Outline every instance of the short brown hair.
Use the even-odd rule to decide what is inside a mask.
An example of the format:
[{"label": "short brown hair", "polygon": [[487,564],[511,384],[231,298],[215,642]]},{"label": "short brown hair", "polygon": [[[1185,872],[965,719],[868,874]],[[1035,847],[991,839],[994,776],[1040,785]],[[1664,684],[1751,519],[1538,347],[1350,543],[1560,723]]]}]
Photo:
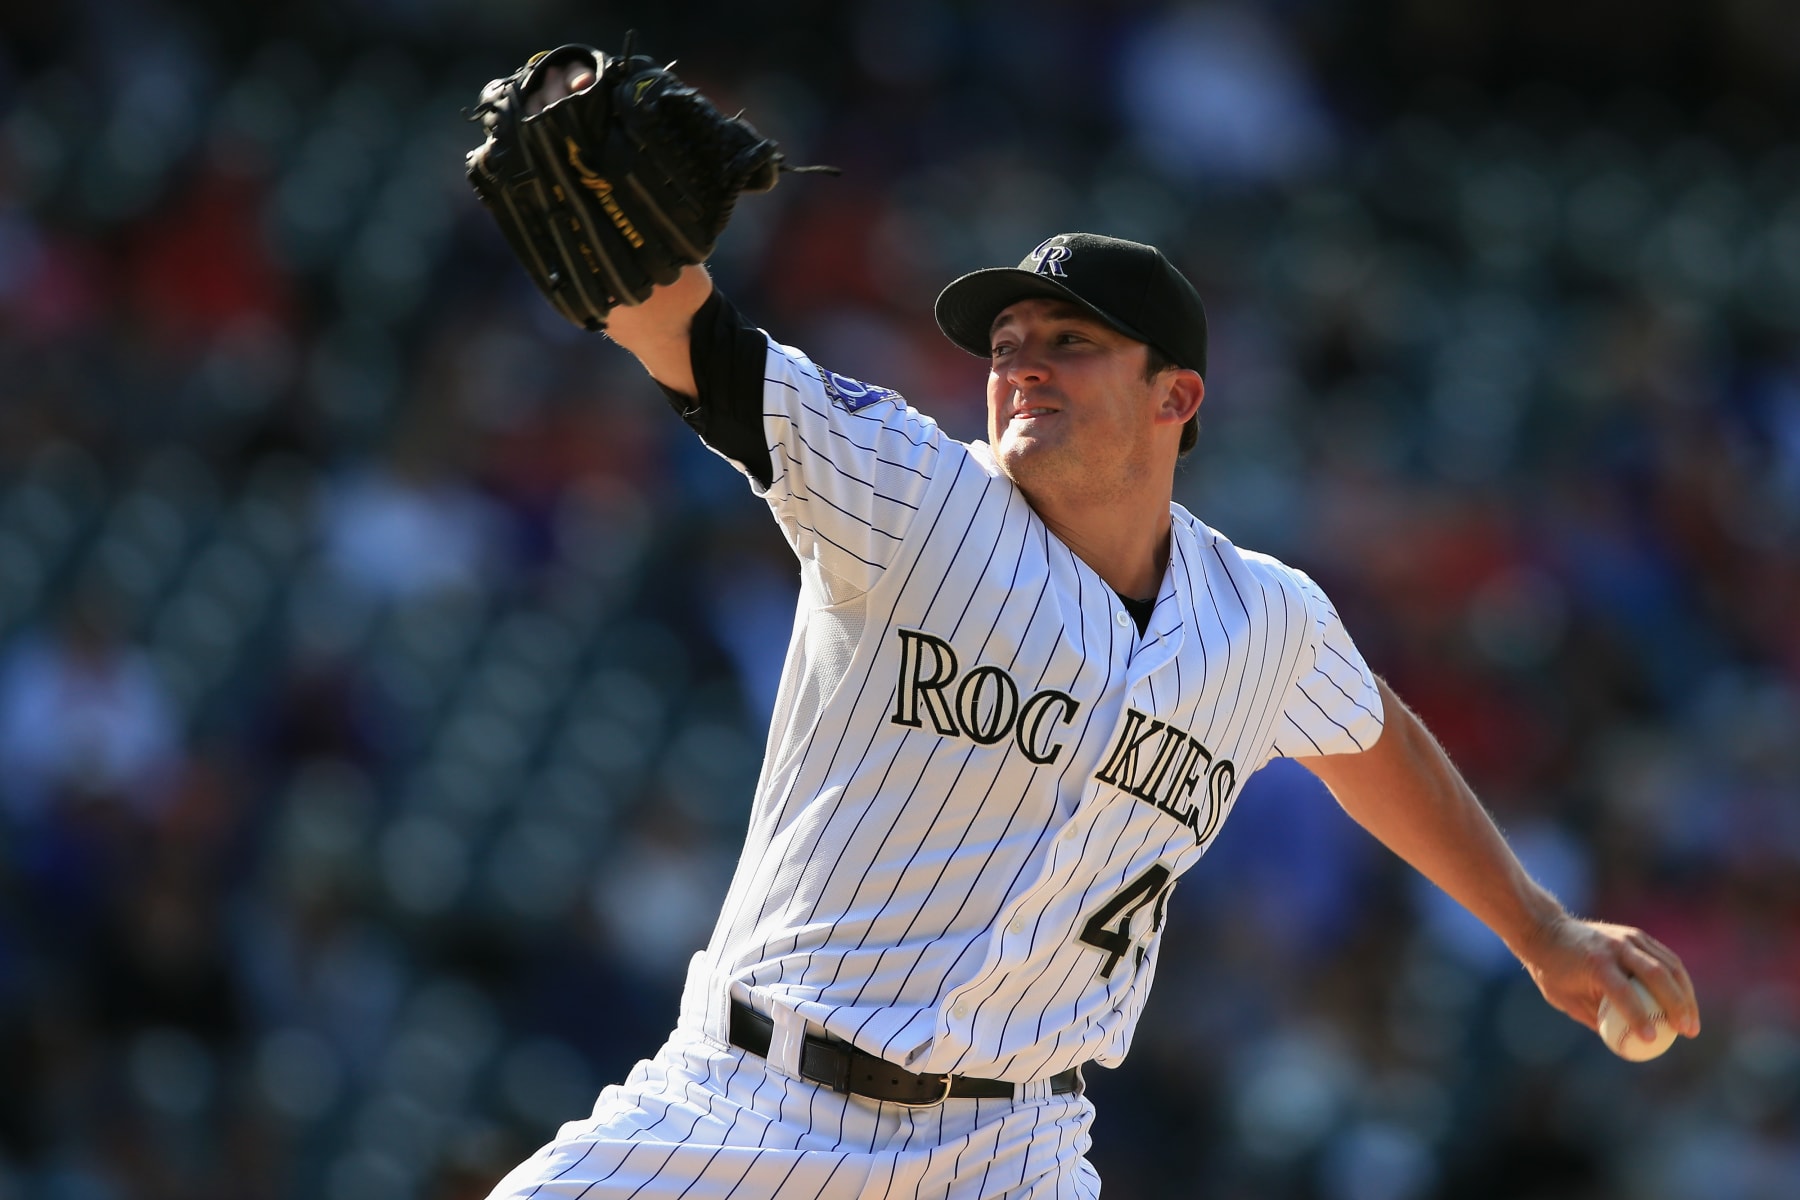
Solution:
[{"label": "short brown hair", "polygon": [[[1146,343],[1145,381],[1152,381],[1165,370],[1180,365],[1154,344]],[[1183,457],[1192,450],[1197,443],[1198,433],[1198,409],[1184,425],[1181,432],[1178,455]]]}]

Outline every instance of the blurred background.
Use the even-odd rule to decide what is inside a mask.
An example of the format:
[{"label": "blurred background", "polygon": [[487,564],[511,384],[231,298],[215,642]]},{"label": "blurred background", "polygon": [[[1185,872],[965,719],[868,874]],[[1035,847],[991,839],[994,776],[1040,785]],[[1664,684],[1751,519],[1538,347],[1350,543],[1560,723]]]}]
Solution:
[{"label": "blurred background", "polygon": [[1199,285],[1213,317],[1209,403],[1177,497],[1232,538],[1302,565],[1328,588],[1372,664],[1425,714],[1536,872],[1575,909],[1647,926],[1687,958],[1705,1006],[1706,1036],[1634,1067],[1547,1007],[1498,943],[1353,828],[1303,772],[1277,763],[1252,779],[1214,851],[1176,890],[1158,984],[1126,1068],[1094,1073],[1096,1162],[1111,1199],[1753,1200],[1800,1196],[1800,90],[1800,8],[1773,0],[1313,0],[574,4],[565,0],[7,0],[0,10],[0,1198],[7,1200],[457,1200],[477,1196],[668,1031],[686,955],[704,941],[740,840],[796,586],[792,558],[737,474],[700,447],[622,351],[564,325],[530,287],[461,177],[481,84],[563,40],[639,45],[839,179],[798,178],[741,205],[714,270],[747,314],[832,368],[897,388],[959,436],[979,435],[982,367],[937,334],[929,306],[942,283],[1075,227],[1159,242]]}]

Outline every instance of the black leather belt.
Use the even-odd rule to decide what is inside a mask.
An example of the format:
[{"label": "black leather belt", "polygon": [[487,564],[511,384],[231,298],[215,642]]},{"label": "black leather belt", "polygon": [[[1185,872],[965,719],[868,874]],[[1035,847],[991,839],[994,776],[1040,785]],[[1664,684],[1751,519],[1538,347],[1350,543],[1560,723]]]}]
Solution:
[{"label": "black leather belt", "polygon": [[[1008,1081],[956,1075],[915,1074],[849,1044],[809,1033],[803,1040],[799,1071],[802,1078],[842,1092],[913,1107],[927,1107],[951,1098],[1012,1099],[1018,1086]],[[766,1059],[773,1033],[773,1021],[741,1001],[731,1001],[729,1039],[732,1045]],[[1079,1067],[1072,1067],[1049,1078],[1051,1094],[1076,1092],[1081,1083]]]}]

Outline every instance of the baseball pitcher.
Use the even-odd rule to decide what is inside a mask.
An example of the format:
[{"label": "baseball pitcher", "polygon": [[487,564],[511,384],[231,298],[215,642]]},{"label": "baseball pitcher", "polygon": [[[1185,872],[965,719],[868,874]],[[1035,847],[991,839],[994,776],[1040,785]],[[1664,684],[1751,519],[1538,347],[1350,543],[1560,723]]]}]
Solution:
[{"label": "baseball pitcher", "polygon": [[1650,1018],[1630,981],[1641,981],[1681,1033],[1698,1034],[1697,1002],[1679,959],[1643,931],[1576,919],[1530,879],[1429,732],[1365,663],[1326,595],[1303,572],[1236,545],[1171,499],[1176,460],[1194,444],[1207,364],[1207,317],[1191,283],[1154,247],[1082,232],[1040,239],[1016,266],[974,271],[943,289],[935,315],[950,340],[987,361],[987,440],[959,443],[893,391],[818,364],[747,321],[703,269],[739,193],[771,187],[788,167],[775,145],[643,58],[565,46],[488,87],[478,111],[488,138],[470,157],[470,178],[544,295],[574,323],[605,332],[639,359],[685,421],[763,497],[800,563],[800,599],[742,856],[709,945],[693,957],[676,1027],[665,1045],[496,1186],[493,1197],[1053,1199],[1097,1196],[1082,1070],[1122,1061],[1154,977],[1169,892],[1216,838],[1249,775],[1275,755],[1303,761],[1363,826],[1465,905],[1510,945],[1551,1004],[1592,1028],[1603,996],[1641,1025]]}]

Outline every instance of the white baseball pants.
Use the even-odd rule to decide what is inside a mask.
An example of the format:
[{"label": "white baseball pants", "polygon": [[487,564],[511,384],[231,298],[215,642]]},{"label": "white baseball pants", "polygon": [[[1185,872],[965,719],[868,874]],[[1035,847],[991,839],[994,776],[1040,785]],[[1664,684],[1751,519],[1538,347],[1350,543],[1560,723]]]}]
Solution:
[{"label": "white baseball pants", "polygon": [[1025,1099],[957,1099],[918,1110],[839,1093],[782,1072],[767,1061],[685,1028],[677,1030],[653,1059],[637,1063],[624,1083],[603,1090],[589,1119],[566,1123],[555,1138],[505,1177],[489,1200],[1051,1200],[1092,1200],[1099,1195],[1099,1180],[1085,1158],[1093,1109],[1080,1094],[1049,1095],[1047,1085],[1028,1085]]}]

